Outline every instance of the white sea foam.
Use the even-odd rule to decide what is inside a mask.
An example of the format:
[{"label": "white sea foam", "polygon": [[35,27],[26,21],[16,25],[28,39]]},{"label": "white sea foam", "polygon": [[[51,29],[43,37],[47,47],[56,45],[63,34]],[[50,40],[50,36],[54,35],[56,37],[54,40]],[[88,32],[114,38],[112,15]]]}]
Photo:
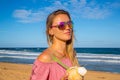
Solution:
[{"label": "white sea foam", "polygon": [[110,54],[99,54],[85,53],[78,53],[77,56],[79,61],[83,61],[92,62],[100,62],[113,63],[120,63],[120,55]]},{"label": "white sea foam", "polygon": [[[95,62],[100,62],[115,63],[120,63],[120,55],[108,54],[99,54],[85,53],[77,53],[78,60],[80,61]],[[21,51],[7,50],[0,50],[0,58],[12,58],[27,59],[36,59],[37,57],[41,52],[33,52]],[[4,55],[4,54],[8,54],[9,55]]]},{"label": "white sea foam", "polygon": [[0,58],[14,58],[27,59],[36,59],[38,57],[33,57],[21,56],[0,56]]},{"label": "white sea foam", "polygon": [[120,59],[120,55],[108,54],[97,54],[85,53],[81,53],[83,54],[78,53],[77,56],[79,58],[95,58],[108,59]]},{"label": "white sea foam", "polygon": [[108,60],[96,59],[79,59],[77,60],[81,61],[94,62],[100,62],[113,63],[120,63],[120,60]]},{"label": "white sea foam", "polygon": [[[35,52],[19,51],[9,50],[0,50],[0,54],[3,54],[5,55],[5,56],[1,55],[0,56],[0,58],[13,58],[26,59],[34,59],[41,53]],[[9,54],[7,55],[6,55],[5,54]],[[15,55],[16,55],[16,56],[15,57]]]},{"label": "white sea foam", "polygon": [[22,51],[18,51],[6,50],[0,50],[0,54],[16,54],[23,55],[27,55],[36,56],[40,54],[40,51],[39,53],[37,52],[32,52]]}]

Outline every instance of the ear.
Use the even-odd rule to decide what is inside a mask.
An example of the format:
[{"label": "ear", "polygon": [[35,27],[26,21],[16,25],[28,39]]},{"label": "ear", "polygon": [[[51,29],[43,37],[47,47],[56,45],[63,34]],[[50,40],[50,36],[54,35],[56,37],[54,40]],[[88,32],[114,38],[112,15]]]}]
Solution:
[{"label": "ear", "polygon": [[49,29],[49,33],[52,37],[53,35],[53,30],[51,29]]}]

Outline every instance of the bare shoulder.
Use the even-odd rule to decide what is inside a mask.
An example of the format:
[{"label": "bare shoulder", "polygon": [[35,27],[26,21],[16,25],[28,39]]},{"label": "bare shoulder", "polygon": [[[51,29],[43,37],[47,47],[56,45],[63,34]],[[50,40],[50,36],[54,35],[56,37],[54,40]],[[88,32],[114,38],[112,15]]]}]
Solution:
[{"label": "bare shoulder", "polygon": [[37,59],[43,62],[52,62],[52,57],[51,59],[50,51],[47,49],[45,50],[39,55]]}]

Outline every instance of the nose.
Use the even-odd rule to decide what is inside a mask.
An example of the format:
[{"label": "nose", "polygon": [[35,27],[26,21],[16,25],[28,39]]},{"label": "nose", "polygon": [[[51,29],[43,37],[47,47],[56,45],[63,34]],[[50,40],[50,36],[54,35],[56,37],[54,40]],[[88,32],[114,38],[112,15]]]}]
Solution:
[{"label": "nose", "polygon": [[66,29],[71,29],[69,24],[64,25],[66,26]]},{"label": "nose", "polygon": [[72,28],[69,28],[71,27],[67,24],[65,27],[65,30],[72,32]]}]

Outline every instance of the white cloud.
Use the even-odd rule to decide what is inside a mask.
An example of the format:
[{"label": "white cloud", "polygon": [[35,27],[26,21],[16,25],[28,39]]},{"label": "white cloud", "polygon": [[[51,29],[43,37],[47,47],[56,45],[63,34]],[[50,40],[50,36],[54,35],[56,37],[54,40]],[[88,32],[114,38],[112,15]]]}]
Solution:
[{"label": "white cloud", "polygon": [[72,12],[72,16],[79,18],[95,19],[103,19],[107,17],[111,14],[112,14],[111,8],[112,9],[113,9],[117,7],[120,7],[120,3],[116,2],[111,3],[113,2],[104,2],[104,4],[100,4],[96,2],[94,1],[96,0],[92,0],[88,2],[87,0],[72,0],[61,2],[63,1],[58,0],[54,2],[51,6],[45,8],[47,9],[44,10],[51,12],[49,11],[53,11],[60,8],[63,9],[68,10],[71,14]]},{"label": "white cloud", "polygon": [[83,0],[77,1],[79,0],[75,0],[71,2],[72,8],[73,8],[72,11],[74,14],[79,15],[77,17],[87,18],[92,19],[101,19],[106,17],[109,16],[110,12],[108,6],[105,6],[105,4],[102,4],[102,6],[97,4],[97,3],[93,1],[89,2],[85,1],[87,0]]},{"label": "white cloud", "polygon": [[21,9],[23,10],[15,10],[13,14],[15,18],[27,19],[31,14],[31,10],[27,10]]},{"label": "white cloud", "polygon": [[111,13],[106,9],[101,9],[97,7],[95,8],[87,7],[86,6],[81,14],[81,17],[92,19],[101,19],[106,17]]},{"label": "white cloud", "polygon": [[45,14],[45,13],[41,11],[37,11],[33,12],[32,10],[18,9],[19,10],[15,10],[13,13],[13,16],[19,21],[17,22],[27,23],[38,22],[44,19],[45,17],[44,18]]},{"label": "white cloud", "polygon": [[37,11],[22,9],[15,10],[13,13],[13,16],[18,19],[19,22],[28,23],[34,22],[38,22],[44,20],[45,20],[45,19],[49,13],[57,9],[64,9],[69,11],[73,17],[81,18],[94,19],[102,19],[107,17],[112,13],[111,9],[113,9],[117,7],[120,7],[120,3],[115,2],[113,3],[108,2],[104,2],[104,4],[98,4],[97,2],[93,1],[89,1],[89,2],[85,0],[73,0],[65,1],[63,2],[59,0],[55,0],[54,2],[50,3],[50,6],[47,6],[42,8]]}]

